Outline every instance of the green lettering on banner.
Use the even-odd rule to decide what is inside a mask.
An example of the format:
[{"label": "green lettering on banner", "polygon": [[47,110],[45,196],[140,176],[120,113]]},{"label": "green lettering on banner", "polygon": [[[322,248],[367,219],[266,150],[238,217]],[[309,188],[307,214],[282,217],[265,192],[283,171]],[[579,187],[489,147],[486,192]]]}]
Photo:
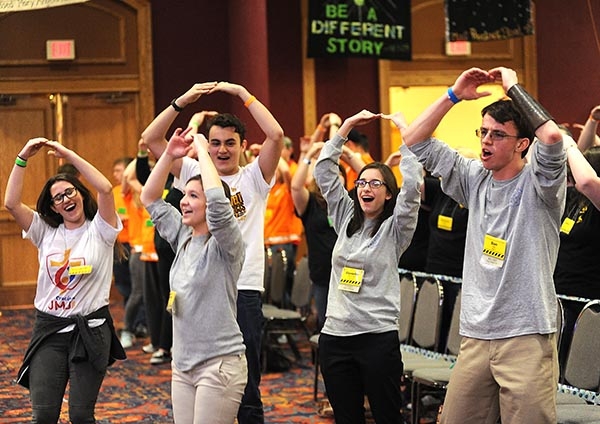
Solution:
[{"label": "green lettering on banner", "polygon": [[377,15],[375,8],[371,7],[368,12],[367,16],[367,20],[373,21],[377,21],[378,20]]},{"label": "green lettering on banner", "polygon": [[371,55],[380,55],[384,44],[383,42],[376,42],[369,40],[361,40],[330,37],[327,41],[327,52],[331,54],[340,53],[347,53]]},{"label": "green lettering on banner", "polygon": [[410,60],[410,0],[396,0],[392,2],[382,2],[375,0],[309,0],[309,30],[308,53],[309,57],[346,56]]}]

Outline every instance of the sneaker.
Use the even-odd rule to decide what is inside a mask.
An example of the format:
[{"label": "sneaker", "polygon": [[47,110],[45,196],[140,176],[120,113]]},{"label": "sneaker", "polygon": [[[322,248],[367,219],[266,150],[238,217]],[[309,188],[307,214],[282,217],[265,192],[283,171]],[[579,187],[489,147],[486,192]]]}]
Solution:
[{"label": "sneaker", "polygon": [[148,331],[145,325],[141,324],[140,324],[136,326],[135,332],[135,336],[139,338],[144,338],[148,337]]},{"label": "sneaker", "polygon": [[171,360],[171,353],[162,349],[160,349],[155,352],[152,355],[150,359],[150,364],[155,365],[157,365],[170,362]]},{"label": "sneaker", "polygon": [[147,344],[142,347],[143,352],[148,353],[148,354],[153,353],[157,351],[157,348],[151,343]]},{"label": "sneaker", "polygon": [[127,330],[122,330],[120,338],[120,342],[123,348],[127,349],[132,347],[135,341],[135,335],[131,332]]}]

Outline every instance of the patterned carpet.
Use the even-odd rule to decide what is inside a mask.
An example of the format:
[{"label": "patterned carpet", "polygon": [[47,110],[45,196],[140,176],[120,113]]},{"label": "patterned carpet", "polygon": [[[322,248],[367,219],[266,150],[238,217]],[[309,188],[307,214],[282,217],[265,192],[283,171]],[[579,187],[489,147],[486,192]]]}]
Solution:
[{"label": "patterned carpet", "polygon": [[[96,408],[97,423],[172,423],[172,417],[170,399],[170,368],[168,364],[153,366],[149,364],[149,356],[140,349],[147,340],[138,340],[134,348],[128,350],[128,359],[117,363],[110,368],[104,382]],[[333,424],[333,418],[318,416],[312,390],[314,374],[308,344],[302,341],[299,345],[303,358],[301,362],[285,373],[268,373],[263,375],[261,387],[265,411],[265,423],[312,423]],[[31,414],[28,391],[14,382],[23,355],[29,341],[34,314],[33,309],[1,310],[0,324],[0,423],[26,423],[31,421]],[[110,305],[116,323],[122,322],[122,307]],[[61,424],[68,423],[68,410],[66,402],[61,415]],[[320,393],[323,393],[322,382]]]}]

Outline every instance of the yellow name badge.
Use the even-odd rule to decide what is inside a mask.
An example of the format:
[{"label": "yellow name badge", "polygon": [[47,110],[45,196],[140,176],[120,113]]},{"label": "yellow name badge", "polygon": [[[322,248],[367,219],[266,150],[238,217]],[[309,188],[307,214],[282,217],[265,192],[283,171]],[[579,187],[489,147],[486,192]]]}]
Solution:
[{"label": "yellow name badge", "polygon": [[352,292],[356,293],[359,292],[363,279],[364,274],[364,270],[347,267],[342,268],[342,275],[338,287],[340,290]]},{"label": "yellow name badge", "polygon": [[442,215],[438,215],[438,220],[437,224],[438,228],[447,231],[452,231],[453,219],[454,218]]},{"label": "yellow name badge", "polygon": [[488,234],[486,234],[484,240],[483,253],[480,263],[500,268],[502,267],[504,262],[506,250],[506,240],[491,236]]},{"label": "yellow name badge", "polygon": [[77,275],[90,274],[92,271],[92,265],[83,265],[79,266],[71,266],[69,269],[69,275]]},{"label": "yellow name badge", "polygon": [[563,222],[560,228],[560,232],[567,234],[571,234],[570,233],[575,224],[575,221],[572,219],[567,217]]},{"label": "yellow name badge", "polygon": [[176,307],[175,306],[176,292],[174,291],[170,291],[169,297],[166,309],[170,314],[175,315],[175,311]]}]

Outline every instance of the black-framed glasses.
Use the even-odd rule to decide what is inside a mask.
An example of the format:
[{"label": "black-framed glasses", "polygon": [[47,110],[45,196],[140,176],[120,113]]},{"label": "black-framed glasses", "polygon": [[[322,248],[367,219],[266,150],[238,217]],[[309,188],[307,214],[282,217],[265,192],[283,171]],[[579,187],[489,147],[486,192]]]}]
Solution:
[{"label": "black-framed glasses", "polygon": [[493,142],[501,141],[507,138],[521,138],[520,136],[510,135],[498,130],[493,130],[491,131],[485,128],[480,128],[475,130],[476,136],[483,140],[488,134]]},{"label": "black-framed glasses", "polygon": [[57,194],[50,199],[52,203],[56,206],[56,205],[60,205],[64,201],[65,197],[69,199],[73,199],[76,196],[77,192],[77,188],[75,187],[69,187],[71,188],[67,188],[64,192]]},{"label": "black-framed glasses", "polygon": [[364,179],[357,179],[359,180],[355,180],[355,186],[357,187],[364,188],[368,185],[369,185],[371,189],[377,189],[381,187],[387,185],[382,181],[377,179],[373,179],[369,181],[368,181]]}]

